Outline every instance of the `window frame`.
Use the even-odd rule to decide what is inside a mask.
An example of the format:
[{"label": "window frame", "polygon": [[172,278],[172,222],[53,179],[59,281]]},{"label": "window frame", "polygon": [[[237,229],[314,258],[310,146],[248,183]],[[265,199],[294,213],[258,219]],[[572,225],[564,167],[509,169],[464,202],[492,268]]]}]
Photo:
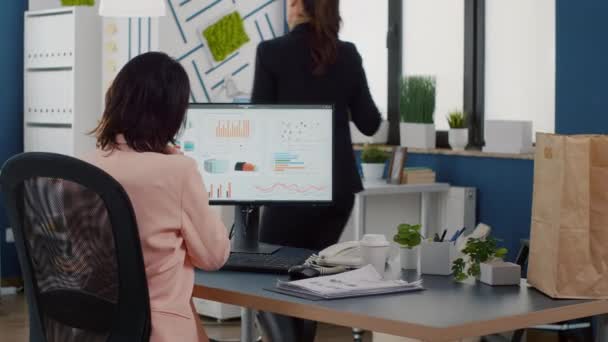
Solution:
[{"label": "window frame", "polygon": [[[469,149],[481,149],[484,145],[485,92],[485,0],[463,0],[465,5],[464,22],[464,67],[463,110],[467,115],[467,123],[469,130]],[[387,115],[389,123],[389,145],[400,145],[400,134],[399,130],[400,118],[399,106],[400,80],[402,76],[403,54],[403,0],[388,0],[388,27],[387,38],[388,60],[388,90]]]}]

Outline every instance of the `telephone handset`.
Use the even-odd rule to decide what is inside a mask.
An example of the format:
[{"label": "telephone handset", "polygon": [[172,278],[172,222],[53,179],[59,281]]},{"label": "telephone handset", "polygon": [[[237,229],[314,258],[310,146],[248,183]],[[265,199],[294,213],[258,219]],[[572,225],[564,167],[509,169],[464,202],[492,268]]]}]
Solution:
[{"label": "telephone handset", "polygon": [[327,266],[331,267],[336,266],[345,266],[351,268],[362,267],[362,261],[360,251],[360,243],[357,241],[351,241],[349,242],[339,243],[329,247],[319,253],[316,263],[321,266]]}]

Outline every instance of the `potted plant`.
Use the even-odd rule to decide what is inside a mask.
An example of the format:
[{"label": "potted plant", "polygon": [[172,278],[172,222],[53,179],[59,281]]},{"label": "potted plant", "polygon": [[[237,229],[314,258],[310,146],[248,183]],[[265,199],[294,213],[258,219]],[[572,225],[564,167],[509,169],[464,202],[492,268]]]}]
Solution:
[{"label": "potted plant", "polygon": [[402,79],[400,93],[400,108],[401,122],[400,126],[401,146],[415,148],[426,148],[428,149],[436,147],[436,135],[434,123],[434,117],[436,93],[436,85],[435,78],[431,76],[407,76]]},{"label": "potted plant", "polygon": [[402,269],[411,270],[417,270],[419,262],[420,245],[423,239],[421,232],[421,225],[400,224],[397,228],[397,233],[393,239],[396,243],[400,245],[400,256]]},{"label": "potted plant", "polygon": [[386,163],[389,157],[389,154],[376,146],[370,145],[365,145],[361,156],[362,164],[363,178],[367,181],[378,181],[383,179]]},{"label": "potted plant", "polygon": [[[491,237],[485,239],[471,238],[467,240],[465,247],[461,250],[465,257],[454,260],[452,268],[454,277],[457,281],[463,281],[470,277],[480,278],[482,275],[482,264],[492,265],[493,262],[500,261],[508,252],[507,248],[498,248],[498,240]],[[519,273],[517,276],[517,280],[519,283]]]},{"label": "potted plant", "polygon": [[449,134],[449,143],[453,150],[459,151],[463,151],[468,144],[469,136],[465,121],[465,114],[461,111],[452,111],[447,118],[448,123],[450,127]]}]

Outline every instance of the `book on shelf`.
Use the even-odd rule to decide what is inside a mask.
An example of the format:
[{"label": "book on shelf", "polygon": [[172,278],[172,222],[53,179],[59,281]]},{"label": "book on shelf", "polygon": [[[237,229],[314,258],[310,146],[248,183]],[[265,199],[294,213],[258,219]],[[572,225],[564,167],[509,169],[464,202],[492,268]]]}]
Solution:
[{"label": "book on shelf", "polygon": [[436,176],[435,172],[431,169],[427,168],[405,168],[403,171],[402,184],[431,184],[436,182]]}]

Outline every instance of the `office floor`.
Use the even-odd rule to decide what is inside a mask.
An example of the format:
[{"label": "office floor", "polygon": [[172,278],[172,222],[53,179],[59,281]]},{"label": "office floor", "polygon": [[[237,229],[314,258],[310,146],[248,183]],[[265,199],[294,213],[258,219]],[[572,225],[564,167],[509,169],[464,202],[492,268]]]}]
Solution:
[{"label": "office floor", "polygon": [[[25,297],[21,295],[15,296],[5,296],[0,299],[0,341],[12,341],[16,342],[23,341],[27,341],[28,331],[27,314]],[[227,322],[220,324],[213,321],[205,321],[206,330],[210,337],[219,340],[228,342],[237,341],[240,333],[239,325],[238,321]],[[352,341],[352,335],[350,330],[346,328],[322,325],[319,330],[317,341],[324,342],[348,342]],[[365,342],[371,341],[370,337],[366,336]]]}]

